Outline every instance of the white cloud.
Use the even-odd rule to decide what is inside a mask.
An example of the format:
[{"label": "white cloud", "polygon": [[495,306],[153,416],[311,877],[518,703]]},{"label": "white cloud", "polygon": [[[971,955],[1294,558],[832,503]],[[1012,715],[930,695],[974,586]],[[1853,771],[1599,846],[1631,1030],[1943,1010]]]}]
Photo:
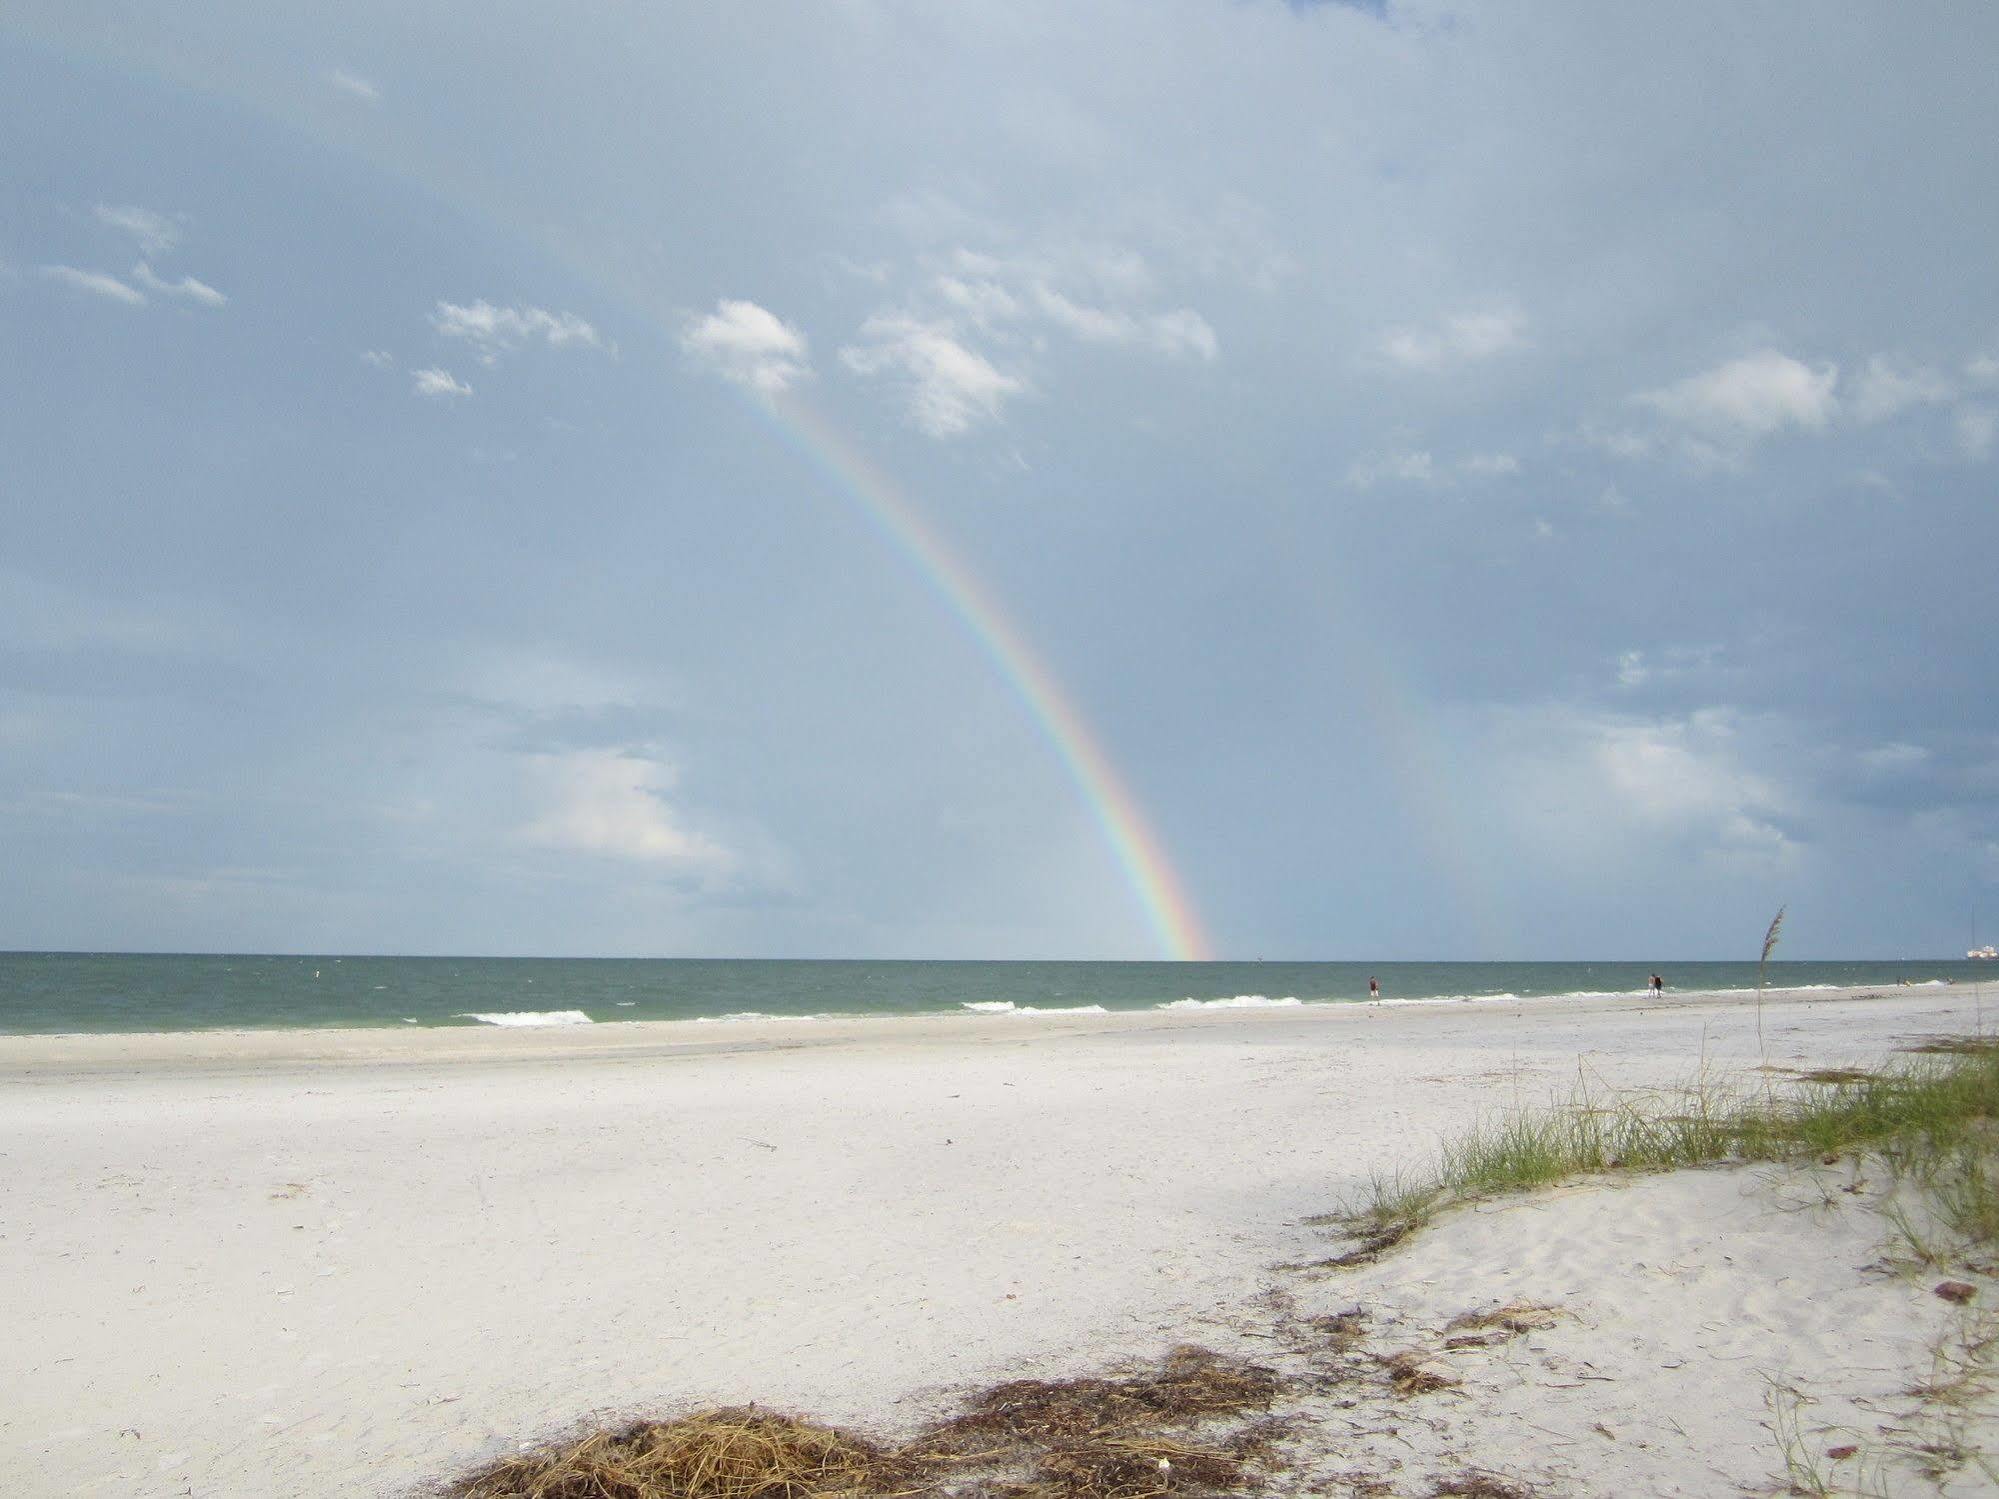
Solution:
[{"label": "white cloud", "polygon": [[1995,434],[1999,434],[1999,409],[1989,406],[1968,404],[1959,408],[1956,414],[1956,434],[1960,449],[1967,458],[1982,459],[1990,455],[1994,446]]},{"label": "white cloud", "polygon": [[439,300],[429,320],[441,336],[466,340],[474,346],[482,363],[494,364],[501,353],[538,338],[551,347],[581,346],[603,350],[606,346],[595,328],[581,317],[568,312],[557,313],[535,306],[498,306],[482,299],[466,306]]},{"label": "white cloud", "polygon": [[180,242],[181,232],[177,221],[163,214],[135,205],[108,205],[99,203],[93,211],[101,223],[132,236],[142,251],[149,255],[159,255],[171,250]]},{"label": "white cloud", "polygon": [[1982,383],[1999,381],[1999,357],[1987,354],[1978,354],[1965,361],[1964,372],[1967,378]]},{"label": "white cloud", "polygon": [[1837,410],[1837,365],[1814,367],[1774,350],[1764,350],[1741,357],[1668,386],[1634,397],[1671,421],[1727,443],[1746,443],[1790,427],[1816,431],[1825,428]]},{"label": "white cloud", "polygon": [[335,68],[327,70],[324,76],[328,84],[351,97],[372,105],[380,101],[381,95],[377,86],[368,80],[344,69]]},{"label": "white cloud", "polygon": [[1433,371],[1459,367],[1525,346],[1525,319],[1509,309],[1449,316],[1434,326],[1397,328],[1382,335],[1377,352],[1395,366],[1414,371]]},{"label": "white cloud", "polygon": [[1466,474],[1477,477],[1495,477],[1515,475],[1521,471],[1521,464],[1515,456],[1508,453],[1471,454],[1458,463],[1459,469]]},{"label": "white cloud", "polygon": [[1431,453],[1423,450],[1404,450],[1357,460],[1348,469],[1346,481],[1349,486],[1358,489],[1367,489],[1384,482],[1427,484],[1436,482],[1438,478],[1437,466]]},{"label": "white cloud", "polygon": [[706,836],[688,828],[665,797],[677,781],[673,767],[658,759],[614,749],[588,749],[530,757],[546,805],[541,817],[521,830],[523,840],[543,847],[701,872],[720,872],[735,862],[729,851]]},{"label": "white cloud", "polygon": [[144,306],[147,299],[141,291],[109,274],[63,265],[47,265],[40,268],[42,275],[77,290],[132,306]]},{"label": "white cloud", "polygon": [[1018,320],[1026,311],[1021,299],[994,280],[970,280],[954,275],[939,275],[933,283],[940,300],[978,327],[987,328]]},{"label": "white cloud", "polygon": [[358,356],[365,362],[378,369],[392,369],[397,361],[391,352],[377,349],[364,351]]},{"label": "white cloud", "polygon": [[133,270],[133,279],[147,290],[175,298],[194,301],[204,306],[219,307],[228,303],[227,295],[192,276],[184,276],[176,281],[168,281],[156,275],[147,263],[141,261]]},{"label": "white cloud", "polygon": [[857,374],[901,376],[907,384],[909,417],[923,432],[940,439],[960,435],[979,422],[998,421],[1004,402],[1027,391],[1025,380],[1002,372],[983,356],[956,340],[948,324],[925,322],[899,315],[880,315],[869,319],[860,330],[861,343],[841,350],[842,361]]},{"label": "white cloud", "polygon": [[958,246],[946,252],[919,256],[916,277],[892,304],[875,310],[840,356],[844,366],[861,375],[899,375],[906,379],[912,420],[932,436],[953,436],[999,418],[1006,401],[1035,387],[1033,373],[1059,335],[1078,342],[1206,362],[1219,357],[1219,337],[1204,315],[1190,307],[1158,306],[1156,274],[1141,254],[1116,246],[1056,239],[1005,254]]},{"label": "white cloud", "polygon": [[1916,405],[1946,403],[1955,396],[1952,385],[1935,371],[1923,366],[1903,366],[1877,353],[1856,378],[1851,408],[1853,416],[1862,423],[1880,422]]},{"label": "white cloud", "polygon": [[712,313],[687,321],[680,339],[684,354],[732,381],[768,395],[776,395],[810,374],[809,347],[804,333],[761,306],[748,300],[723,298]]},{"label": "white cloud", "polygon": [[1735,734],[1734,717],[1725,710],[1706,708],[1680,721],[1641,723],[1609,721],[1594,726],[1591,759],[1608,787],[1635,816],[1670,832],[1697,829],[1725,847],[1770,853],[1785,852],[1789,840],[1771,819],[1781,798],[1771,782],[1741,766],[1728,742]]},{"label": "white cloud", "polygon": [[1183,308],[1152,316],[1146,323],[1148,339],[1154,347],[1167,354],[1191,354],[1211,362],[1219,354],[1219,343],[1214,330],[1200,314],[1192,309]]},{"label": "white cloud", "polygon": [[1052,323],[1086,342],[1147,346],[1170,355],[1190,355],[1212,361],[1219,352],[1218,340],[1210,324],[1196,311],[1184,308],[1161,313],[1137,314],[1079,303],[1043,282],[1033,286],[1034,304]]},{"label": "white cloud", "polygon": [[[1761,763],[1782,762],[1780,724],[1715,706],[1663,719],[1600,713],[1559,703],[1497,710],[1484,725],[1470,728],[1480,758],[1499,778],[1492,802],[1502,816],[1517,812],[1522,840],[1541,844],[1568,866],[1580,855],[1600,859],[1610,868],[1629,860],[1633,847],[1645,848],[1654,857],[1680,859],[1689,855],[1723,869],[1766,874],[1790,866],[1799,849],[1785,829],[1800,810],[1796,793],[1759,769]],[[1629,652],[1619,663],[1641,686],[1648,675],[1643,657]]]},{"label": "white cloud", "polygon": [[441,368],[430,367],[414,371],[412,375],[413,390],[416,394],[429,398],[447,400],[471,396],[472,388]]}]

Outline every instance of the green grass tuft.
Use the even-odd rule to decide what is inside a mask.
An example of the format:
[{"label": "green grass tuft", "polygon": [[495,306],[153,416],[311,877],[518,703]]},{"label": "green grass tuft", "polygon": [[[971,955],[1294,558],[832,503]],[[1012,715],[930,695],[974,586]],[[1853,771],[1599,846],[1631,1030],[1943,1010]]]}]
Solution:
[{"label": "green grass tuft", "polygon": [[1934,1051],[1849,1076],[1819,1073],[1808,1087],[1726,1086],[1705,1078],[1676,1093],[1616,1096],[1584,1083],[1564,1106],[1499,1118],[1444,1146],[1433,1176],[1378,1180],[1344,1218],[1361,1239],[1396,1242],[1453,1203],[1540,1188],[1599,1173],[1663,1171],[1719,1163],[1798,1161],[1857,1152],[1876,1153],[1927,1188],[1944,1223],[1971,1245],[1999,1244],[1999,1049],[1937,1047]]}]

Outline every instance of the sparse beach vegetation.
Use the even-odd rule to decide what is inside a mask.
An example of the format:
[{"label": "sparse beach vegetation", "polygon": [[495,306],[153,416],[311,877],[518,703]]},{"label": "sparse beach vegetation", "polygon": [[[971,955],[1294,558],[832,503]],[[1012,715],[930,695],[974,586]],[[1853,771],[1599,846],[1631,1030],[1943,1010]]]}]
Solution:
[{"label": "sparse beach vegetation", "polygon": [[[1999,1043],[1978,1036],[1930,1040],[1875,1069],[1820,1069],[1798,1075],[1789,1086],[1768,1079],[1753,1088],[1703,1075],[1682,1089],[1617,1095],[1583,1077],[1568,1100],[1547,1109],[1508,1113],[1442,1145],[1435,1170],[1424,1177],[1377,1178],[1360,1201],[1336,1217],[1348,1230],[1347,1245],[1319,1266],[1334,1269],[1375,1257],[1454,1204],[1560,1184],[1590,1175],[1662,1171],[1724,1163],[1825,1161],[1857,1152],[1878,1154],[1894,1174],[1922,1186],[1934,1221],[1967,1247],[1999,1243]],[[1932,1248],[1925,1257],[1939,1261],[1946,1251]]]}]

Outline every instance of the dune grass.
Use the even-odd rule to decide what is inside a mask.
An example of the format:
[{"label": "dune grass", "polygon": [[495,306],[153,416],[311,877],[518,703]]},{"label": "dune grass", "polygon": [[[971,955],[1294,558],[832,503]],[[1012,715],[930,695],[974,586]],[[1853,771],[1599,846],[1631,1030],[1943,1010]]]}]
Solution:
[{"label": "dune grass", "polygon": [[1724,1083],[1706,1077],[1676,1092],[1618,1096],[1584,1082],[1564,1105],[1505,1115],[1443,1145],[1434,1171],[1420,1178],[1379,1179],[1341,1217],[1355,1244],[1327,1265],[1349,1264],[1372,1258],[1453,1204],[1549,1186],[1594,1174],[1661,1171],[1720,1163],[1803,1161],[1870,1151],[1925,1187],[1940,1220],[1967,1244],[1999,1244],[1999,1040],[1945,1038],[1871,1071],[1829,1070],[1784,1082]]}]

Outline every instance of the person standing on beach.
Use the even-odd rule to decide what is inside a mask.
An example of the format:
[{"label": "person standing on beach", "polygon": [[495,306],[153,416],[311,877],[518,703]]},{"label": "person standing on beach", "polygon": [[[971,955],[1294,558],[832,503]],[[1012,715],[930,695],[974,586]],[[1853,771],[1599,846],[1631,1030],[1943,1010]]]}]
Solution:
[{"label": "person standing on beach", "polygon": [[1650,987],[1655,996],[1663,996],[1664,981],[1661,975],[1655,972],[1650,976]]},{"label": "person standing on beach", "polygon": [[1380,990],[1378,979],[1371,975],[1368,984],[1371,999],[1378,999],[1380,995]]}]

